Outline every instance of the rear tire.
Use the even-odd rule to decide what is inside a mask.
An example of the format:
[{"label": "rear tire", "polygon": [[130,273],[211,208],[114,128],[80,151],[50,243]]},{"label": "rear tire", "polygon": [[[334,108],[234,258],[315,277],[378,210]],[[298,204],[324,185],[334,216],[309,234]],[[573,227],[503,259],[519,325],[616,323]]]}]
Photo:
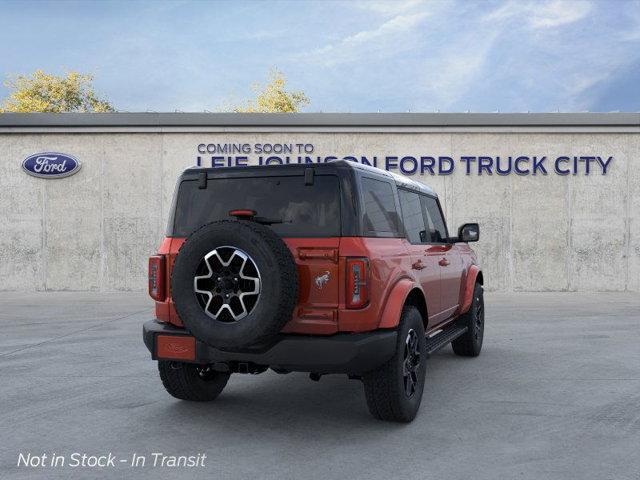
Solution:
[{"label": "rear tire", "polygon": [[158,361],[158,368],[163,385],[169,394],[176,398],[183,400],[204,402],[214,400],[222,391],[226,385],[230,375],[229,373],[216,372],[205,366],[196,365],[187,363],[167,361]]},{"label": "rear tire", "polygon": [[459,324],[468,328],[466,333],[452,342],[452,347],[455,354],[460,356],[475,357],[479,355],[482,348],[484,328],[484,311],[483,288],[478,282],[474,287],[473,297],[471,305],[468,311],[459,318]]},{"label": "rear tire", "polygon": [[426,367],[426,342],[422,316],[416,307],[410,305],[404,307],[399,324],[396,351],[394,355],[388,362],[377,369],[362,376],[366,398],[369,411],[374,417],[381,420],[399,422],[409,422],[414,419],[419,409],[424,388]]}]

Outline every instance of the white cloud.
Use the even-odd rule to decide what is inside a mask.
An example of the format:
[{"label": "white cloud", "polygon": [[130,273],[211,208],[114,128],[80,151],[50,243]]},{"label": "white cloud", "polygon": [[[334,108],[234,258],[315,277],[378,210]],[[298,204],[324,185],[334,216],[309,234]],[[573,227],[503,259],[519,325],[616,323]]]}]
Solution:
[{"label": "white cloud", "polygon": [[579,97],[586,91],[595,85],[596,85],[605,81],[611,77],[611,73],[608,71],[602,71],[587,77],[582,74],[582,72],[572,73],[568,75],[566,86],[566,94],[569,99],[573,99]]},{"label": "white cloud", "polygon": [[523,2],[515,1],[511,0],[506,2],[498,8],[491,12],[483,16],[482,20],[486,22],[496,22],[510,19],[519,15],[523,13],[528,6]]},{"label": "white cloud", "polygon": [[342,45],[351,45],[353,46],[367,42],[395,35],[406,31],[412,29],[428,16],[426,13],[419,13],[408,15],[399,15],[386,22],[376,29],[359,32],[342,40]]},{"label": "white cloud", "polygon": [[352,5],[363,10],[371,11],[371,12],[387,16],[394,15],[394,16],[399,14],[414,10],[427,4],[427,0],[391,0],[393,1],[385,0],[363,0],[365,1],[354,2]]},{"label": "white cloud", "polygon": [[432,59],[427,61],[424,78],[424,88],[433,103],[432,107],[444,110],[448,109],[475,84],[479,81],[499,34],[497,30],[489,30],[482,32],[473,32],[457,37],[455,42],[451,42],[446,49]]},{"label": "white cloud", "polygon": [[[513,77],[518,89],[528,92],[531,98],[521,100],[516,96],[510,101],[519,102],[528,108],[531,103],[546,105],[550,109],[559,108],[570,111],[589,110],[594,102],[594,94],[601,86],[613,81],[618,73],[637,57],[633,52],[633,45],[640,37],[634,39],[634,24],[628,3],[620,2],[618,15],[632,25],[624,29],[611,29],[609,18],[603,16],[600,30],[592,31],[576,28],[561,28],[596,15],[610,14],[606,10],[613,4],[599,4],[586,1],[562,1],[554,0],[543,2],[523,2],[509,1],[483,18],[483,23],[501,29],[505,35],[513,36],[515,30],[521,39],[522,45],[502,44],[502,55],[509,51],[508,64],[498,74],[505,79],[517,72]],[[518,54],[523,48],[527,49],[525,55]],[[553,35],[545,34],[553,29]]]},{"label": "white cloud", "polygon": [[572,23],[582,19],[591,11],[592,3],[585,1],[574,1],[568,2],[566,1],[556,0],[531,10],[533,15],[530,20],[530,25],[534,28],[549,28]]},{"label": "white cloud", "polygon": [[483,19],[488,22],[494,22],[510,20],[524,21],[530,28],[539,29],[551,28],[576,22],[584,18],[591,12],[592,6],[591,2],[586,0],[577,0],[573,1],[559,0],[555,0],[544,2],[533,2],[515,1],[511,0],[487,15]]},{"label": "white cloud", "polygon": [[631,2],[627,5],[627,9],[620,15],[623,16],[629,21],[631,25],[620,33],[621,40],[625,41],[634,42],[640,40],[640,0]]},{"label": "white cloud", "polygon": [[[434,9],[430,3],[427,12],[409,10],[394,15],[386,20],[298,57],[321,68],[347,63],[355,77],[341,82],[340,95],[348,91],[355,100],[384,103],[387,97],[414,111],[431,111],[435,109],[446,111],[473,109],[488,111],[498,108],[503,111],[530,110],[582,110],[589,109],[600,86],[612,81],[625,66],[638,57],[632,50],[640,22],[631,22],[626,8],[621,13],[628,20],[614,29],[605,22],[602,29],[591,31],[578,27],[577,23],[600,15],[611,6],[587,1],[524,1],[507,0],[492,10],[461,1],[444,9]],[[339,68],[330,71],[345,73]],[[374,64],[375,70],[367,70]]]},{"label": "white cloud", "polygon": [[412,13],[414,14],[397,15],[374,29],[364,30],[344,38],[337,43],[333,43],[304,54],[300,56],[300,60],[315,62],[328,66],[359,60],[366,55],[386,56],[410,49],[413,44],[411,40],[412,33],[429,15],[425,12]]}]

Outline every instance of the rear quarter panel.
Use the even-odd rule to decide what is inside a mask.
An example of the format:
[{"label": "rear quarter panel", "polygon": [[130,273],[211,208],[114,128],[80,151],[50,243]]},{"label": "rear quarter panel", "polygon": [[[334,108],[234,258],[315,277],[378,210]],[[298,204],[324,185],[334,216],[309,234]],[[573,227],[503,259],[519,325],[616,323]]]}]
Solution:
[{"label": "rear quarter panel", "polygon": [[351,237],[342,239],[340,248],[341,270],[346,272],[346,258],[363,256],[369,258],[370,266],[369,286],[370,290],[370,302],[365,308],[356,310],[346,309],[345,304],[346,287],[340,288],[340,294],[339,327],[341,331],[358,332],[370,331],[378,328],[386,304],[393,289],[400,280],[407,279],[415,284],[411,268],[412,258],[404,244],[405,240],[397,238],[377,238]]},{"label": "rear quarter panel", "polygon": [[[331,239],[296,239],[288,238],[284,240],[291,250],[297,264],[299,280],[299,301],[291,319],[283,329],[283,333],[292,333],[322,335],[332,334],[340,332],[364,332],[378,329],[384,309],[393,289],[399,281],[408,279],[413,285],[415,281],[411,275],[411,258],[402,239],[388,238],[343,237]],[[368,257],[370,270],[368,281],[370,296],[368,305],[361,309],[346,309],[346,262],[348,257]]]}]

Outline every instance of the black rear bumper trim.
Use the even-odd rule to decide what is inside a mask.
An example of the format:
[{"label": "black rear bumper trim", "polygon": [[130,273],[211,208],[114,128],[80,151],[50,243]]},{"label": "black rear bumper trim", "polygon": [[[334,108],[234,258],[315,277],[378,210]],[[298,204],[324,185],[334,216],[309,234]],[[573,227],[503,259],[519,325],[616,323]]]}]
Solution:
[{"label": "black rear bumper trim", "polygon": [[[239,362],[267,366],[283,370],[322,373],[334,373],[361,374],[374,369],[388,361],[395,354],[397,333],[393,330],[379,330],[366,333],[342,333],[329,336],[318,336],[283,334],[278,337],[273,345],[261,351],[228,351],[215,348],[196,339],[196,358],[193,363],[203,364]],[[150,320],[143,324],[143,339],[154,360],[157,359],[155,348],[155,338],[157,334],[170,335],[190,335],[188,331],[156,320]]]}]

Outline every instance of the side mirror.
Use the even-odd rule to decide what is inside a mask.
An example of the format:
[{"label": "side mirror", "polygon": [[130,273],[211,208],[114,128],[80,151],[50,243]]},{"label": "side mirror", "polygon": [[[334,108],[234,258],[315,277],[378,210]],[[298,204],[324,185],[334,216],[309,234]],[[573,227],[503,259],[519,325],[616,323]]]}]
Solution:
[{"label": "side mirror", "polygon": [[479,239],[479,227],[478,223],[466,223],[461,226],[458,230],[458,241],[463,242],[477,242]]}]

